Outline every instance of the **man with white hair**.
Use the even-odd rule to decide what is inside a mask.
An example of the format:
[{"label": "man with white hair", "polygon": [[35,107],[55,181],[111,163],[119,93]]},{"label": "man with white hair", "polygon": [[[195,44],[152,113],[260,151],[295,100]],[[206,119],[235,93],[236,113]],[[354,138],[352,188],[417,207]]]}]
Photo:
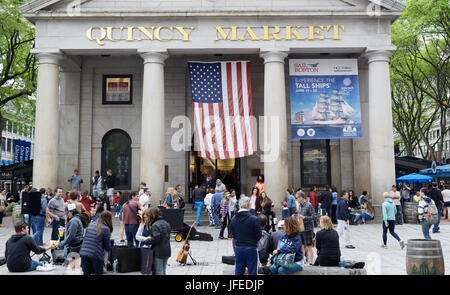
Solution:
[{"label": "man with white hair", "polygon": [[230,231],[235,241],[236,246],[235,253],[235,275],[243,275],[247,266],[248,271],[248,275],[257,275],[258,259],[257,244],[262,236],[262,230],[257,217],[253,215],[249,212],[251,207],[250,198],[244,197],[239,200],[240,209],[238,212],[233,218],[230,225]]}]

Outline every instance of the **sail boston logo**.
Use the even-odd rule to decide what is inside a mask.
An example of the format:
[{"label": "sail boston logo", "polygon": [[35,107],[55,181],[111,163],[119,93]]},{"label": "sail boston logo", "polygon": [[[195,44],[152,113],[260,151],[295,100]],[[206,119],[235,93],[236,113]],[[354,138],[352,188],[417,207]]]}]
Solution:
[{"label": "sail boston logo", "polygon": [[304,72],[313,73],[318,73],[319,71],[319,63],[310,64],[304,63],[297,63],[294,65],[294,69],[295,73],[306,73]]}]

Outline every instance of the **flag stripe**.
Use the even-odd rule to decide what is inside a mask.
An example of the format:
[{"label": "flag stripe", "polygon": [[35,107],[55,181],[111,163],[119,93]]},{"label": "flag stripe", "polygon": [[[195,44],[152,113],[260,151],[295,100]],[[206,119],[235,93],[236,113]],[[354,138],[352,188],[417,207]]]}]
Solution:
[{"label": "flag stripe", "polygon": [[199,132],[197,131],[202,130],[201,110],[199,104],[200,103],[193,103],[195,118],[196,128],[196,132],[195,132],[197,139],[198,155],[201,157],[206,157],[205,149],[202,132],[201,131],[199,135]]},{"label": "flag stripe", "polygon": [[246,62],[246,68],[247,88],[247,100],[250,128],[250,139],[252,144],[252,148],[249,152],[249,154],[252,154],[256,152],[256,145],[255,138],[253,121],[252,102],[252,98],[251,77],[251,73],[250,62]]},{"label": "flag stripe", "polygon": [[242,66],[243,64],[241,62],[237,62],[236,64],[237,76],[236,82],[237,80],[238,94],[239,116],[239,122],[242,129],[243,147],[242,152],[243,150],[243,156],[247,155],[248,153],[247,133],[247,129],[245,125],[244,103],[243,95]]},{"label": "flag stripe", "polygon": [[238,95],[237,76],[236,62],[232,62],[231,65],[231,75],[232,89],[233,101],[234,119],[236,132],[237,144],[238,149],[237,150],[239,154],[239,157],[243,157],[243,139],[241,135],[243,134],[240,122],[239,103]]},{"label": "flag stripe", "polygon": [[233,98],[232,83],[231,74],[232,64],[230,63],[226,63],[226,72],[227,86],[226,90],[228,93],[228,99],[229,113],[231,126],[231,130],[234,141],[233,144],[234,157],[236,158],[237,156],[237,152],[238,148],[237,139],[236,126],[234,118],[234,105]]},{"label": "flag stripe", "polygon": [[[226,144],[225,148],[228,154],[228,158],[235,158],[234,151],[234,137],[232,133],[232,131],[230,119],[230,113],[228,95],[228,91],[223,91],[223,109],[225,124]],[[221,65],[222,77],[226,77],[227,67],[226,63],[222,61]],[[222,89],[227,89],[227,83],[226,79],[222,78]]]}]

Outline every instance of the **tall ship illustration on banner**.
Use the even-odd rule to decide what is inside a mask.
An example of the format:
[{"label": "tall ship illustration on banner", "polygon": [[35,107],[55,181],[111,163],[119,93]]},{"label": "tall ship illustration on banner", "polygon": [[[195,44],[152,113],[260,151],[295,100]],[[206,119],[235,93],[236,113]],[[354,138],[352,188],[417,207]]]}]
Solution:
[{"label": "tall ship illustration on banner", "polygon": [[356,113],[356,112],[344,98],[343,99],[342,93],[337,90],[333,90],[333,93],[330,98],[327,93],[321,93],[318,98],[311,112],[311,116],[313,124],[339,124],[352,123],[350,119],[352,115]]}]

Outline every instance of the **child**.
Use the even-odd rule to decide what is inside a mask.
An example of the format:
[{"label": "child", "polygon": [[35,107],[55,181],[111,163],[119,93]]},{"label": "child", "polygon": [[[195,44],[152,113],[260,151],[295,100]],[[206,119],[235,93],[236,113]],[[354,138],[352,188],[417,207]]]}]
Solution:
[{"label": "child", "polygon": [[115,196],[114,195],[113,203],[115,210],[115,217],[117,218],[119,217],[120,207],[119,209],[119,204],[118,204],[121,194],[120,190],[119,192],[118,190]]},{"label": "child", "polygon": [[283,220],[288,217],[290,216],[289,209],[287,206],[287,202],[285,201],[281,204],[283,205],[282,214],[282,220]]}]

